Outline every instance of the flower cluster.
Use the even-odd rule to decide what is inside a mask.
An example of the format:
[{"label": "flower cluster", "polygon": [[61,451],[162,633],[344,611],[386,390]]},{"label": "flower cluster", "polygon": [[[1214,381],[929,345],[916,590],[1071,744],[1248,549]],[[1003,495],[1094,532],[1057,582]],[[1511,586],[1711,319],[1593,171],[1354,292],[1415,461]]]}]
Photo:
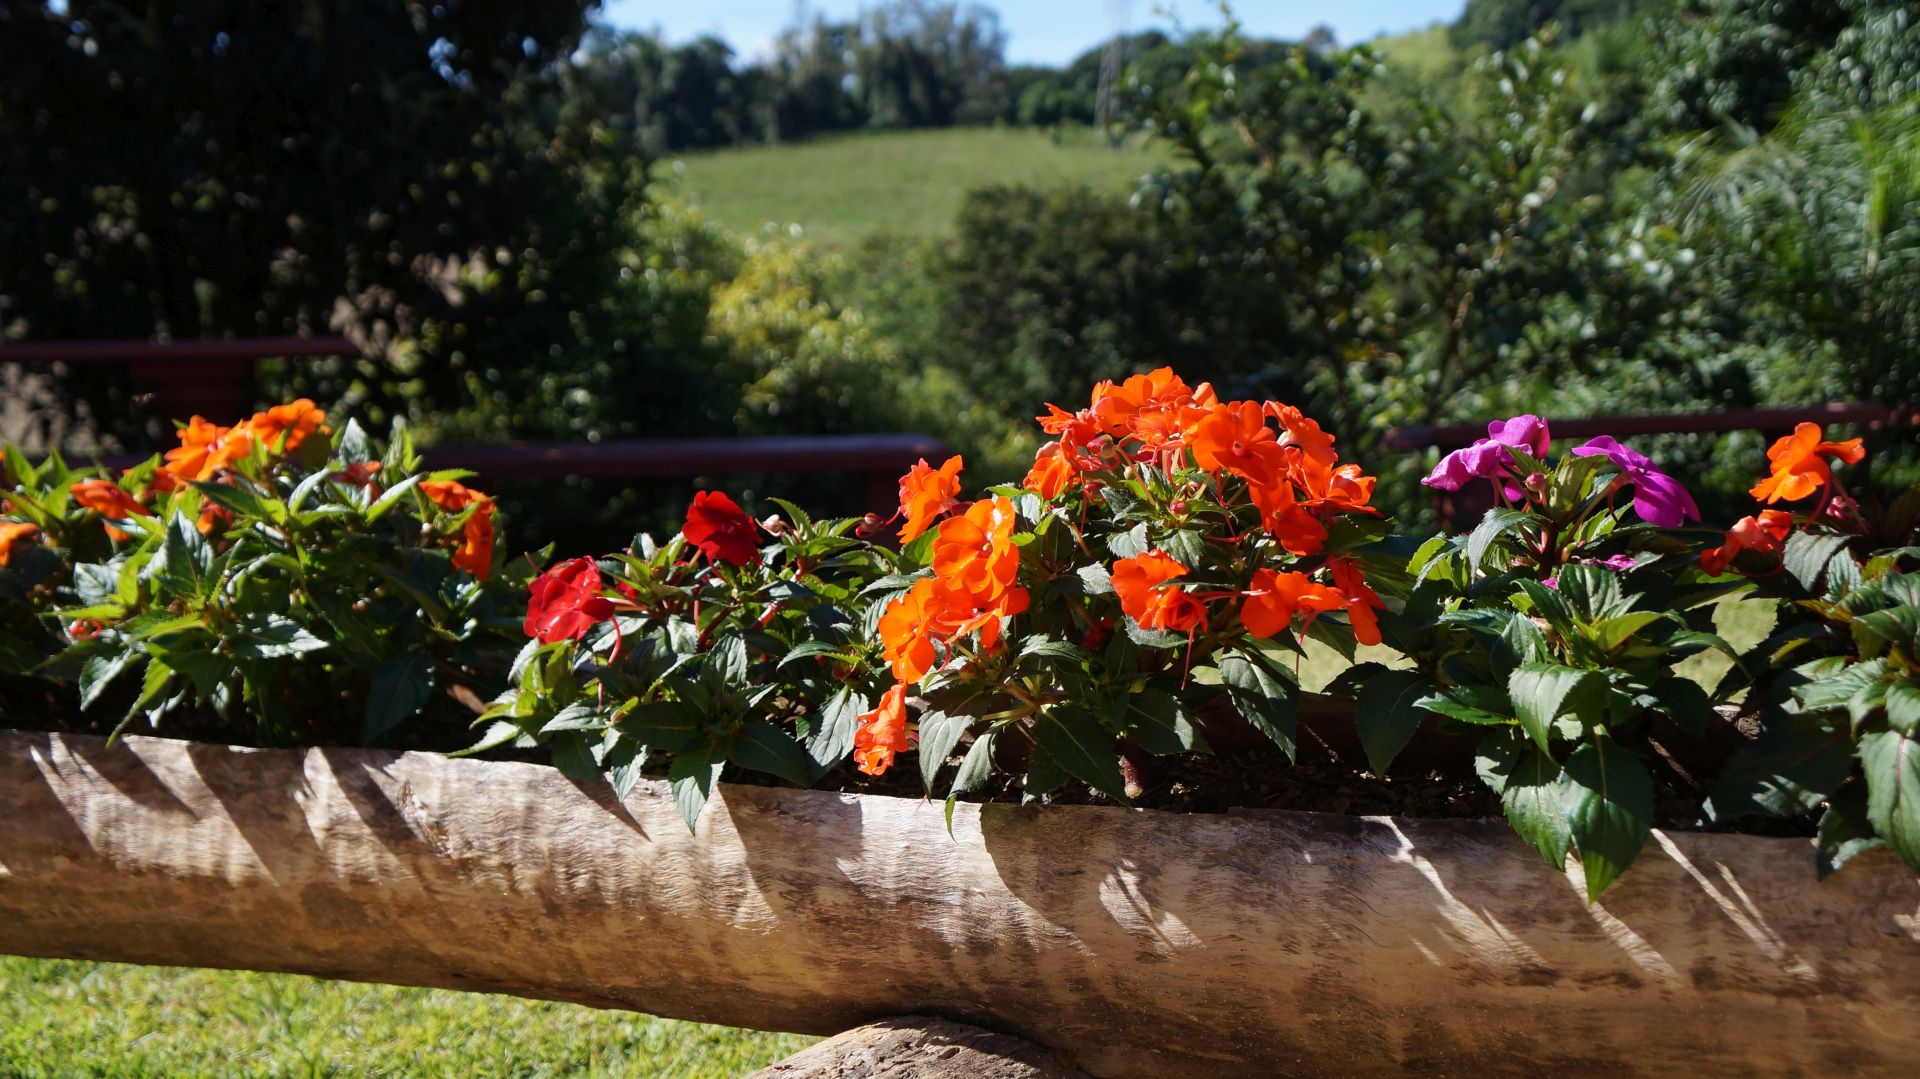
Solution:
[{"label": "flower cluster", "polygon": [[[1457,491],[1474,479],[1490,480],[1508,504],[1522,502],[1529,494],[1525,481],[1541,472],[1552,444],[1547,421],[1536,415],[1526,414],[1488,424],[1488,436],[1445,456],[1421,483],[1439,490]],[[1603,434],[1569,450],[1571,456],[1602,458],[1616,469],[1616,477],[1607,494],[1631,487],[1634,492],[1633,509],[1642,521],[1664,528],[1676,528],[1701,517],[1693,498],[1677,480],[1654,466],[1650,458]]]},{"label": "flower cluster", "polygon": [[[1866,457],[1861,438],[1837,442],[1825,441],[1822,426],[1804,421],[1790,434],[1775,441],[1767,451],[1771,473],[1752,488],[1752,497],[1770,507],[1780,503],[1815,499],[1804,522],[1835,528],[1846,534],[1862,531],[1857,508],[1833,472],[1829,459],[1856,465]],[[1770,557],[1746,560],[1749,566],[1765,566],[1768,573],[1778,572],[1788,541],[1796,526],[1793,514],[1786,510],[1767,508],[1739,520],[1725,534],[1723,543],[1700,553],[1701,568],[1711,576],[1721,576],[1733,568],[1742,551]]]}]

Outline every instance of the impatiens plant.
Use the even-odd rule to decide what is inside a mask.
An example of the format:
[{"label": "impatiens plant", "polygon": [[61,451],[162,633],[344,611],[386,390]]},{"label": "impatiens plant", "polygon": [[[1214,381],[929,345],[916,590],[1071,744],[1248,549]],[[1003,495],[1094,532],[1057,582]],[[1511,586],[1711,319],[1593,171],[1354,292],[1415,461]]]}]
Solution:
[{"label": "impatiens plant", "polygon": [[1368,506],[1374,481],[1333,452],[1333,439],[1295,409],[1272,402],[1225,402],[1163,370],[1097,387],[1086,410],[1053,410],[1041,422],[1052,435],[1022,486],[993,488],[973,502],[960,501],[962,459],[915,466],[902,480],[898,552],[855,537],[856,521],[812,522],[795,507],[759,526],[722,494],[697,495],[681,534],[663,545],[643,536],[623,555],[556,565],[535,581],[515,688],[494,703],[479,748],[551,741],[562,766],[583,775],[604,770],[624,790],[652,754],[672,755],[667,774],[691,825],[727,761],[805,784],[851,757],[858,771],[879,776],[916,748],[923,782],[931,790],[951,757],[963,759],[945,786],[951,800],[1005,769],[1020,773],[1023,796],[1037,799],[1073,778],[1124,802],[1138,757],[1206,749],[1200,713],[1221,704],[1292,754],[1294,675],[1275,650],[1300,646],[1295,632],[1317,632],[1376,644],[1381,600],[1360,568],[1386,527]]},{"label": "impatiens plant", "polygon": [[[52,648],[11,648],[13,666],[77,679],[81,709],[115,708],[116,732],[137,720],[161,729],[169,719],[264,744],[386,741],[399,726],[427,709],[458,710],[447,692],[475,699],[469,683],[499,680],[517,643],[519,593],[530,569],[495,569],[493,499],[463,486],[459,472],[422,475],[403,431],[382,455],[352,422],[334,435],[313,403],[302,400],[224,427],[196,417],[179,430],[180,446],[118,476],[72,472],[56,457],[38,467],[9,452],[8,514],[19,519],[8,569],[31,563],[42,608],[51,607]],[[43,539],[49,546],[20,548],[21,536]]]},{"label": "impatiens plant", "polygon": [[1834,472],[1832,462],[1857,464],[1865,457],[1860,441],[1828,442],[1819,426],[1807,422],[1769,448],[1770,474],[1751,491],[1767,508],[1743,519],[1700,559],[1707,572],[1743,580],[1756,596],[1777,601],[1777,626],[1728,677],[1728,688],[1752,685],[1747,707],[1759,725],[1758,736],[1738,751],[1716,785],[1708,810],[1715,819],[1818,814],[1817,867],[1824,876],[1860,852],[1885,843],[1920,872],[1920,573],[1920,548],[1913,546],[1920,521],[1920,487],[1907,492],[1869,520]]},{"label": "impatiens plant", "polygon": [[1361,664],[1342,679],[1356,692],[1361,737],[1375,771],[1384,771],[1422,722],[1479,739],[1478,770],[1516,830],[1556,868],[1577,851],[1590,897],[1598,895],[1627,867],[1651,832],[1661,791],[1697,802],[1704,794],[1673,761],[1686,758],[1723,721],[1700,686],[1675,672],[1676,663],[1705,649],[1733,650],[1714,634],[1707,602],[1724,593],[1692,567],[1694,547],[1667,531],[1699,516],[1687,491],[1644,456],[1608,437],[1593,439],[1549,463],[1550,432],[1540,417],[1522,416],[1490,425],[1488,438],[1443,460],[1425,482],[1450,491],[1472,482],[1492,483],[1501,502],[1467,535],[1435,538],[1417,552],[1408,567],[1415,580],[1399,612],[1386,618],[1386,639],[1414,663],[1405,671]]}]

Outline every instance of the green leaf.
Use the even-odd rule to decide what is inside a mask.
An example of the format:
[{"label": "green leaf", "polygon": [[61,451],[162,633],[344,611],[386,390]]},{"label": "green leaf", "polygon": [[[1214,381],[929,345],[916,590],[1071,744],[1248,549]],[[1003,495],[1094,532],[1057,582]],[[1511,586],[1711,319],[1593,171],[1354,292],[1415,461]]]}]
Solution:
[{"label": "green leaf", "polygon": [[474,744],[448,755],[455,757],[464,757],[483,753],[515,740],[523,733],[518,725],[504,720],[496,720],[490,724],[488,728]]},{"label": "green leaf", "polygon": [[419,712],[431,697],[435,685],[433,663],[423,657],[403,656],[388,660],[375,670],[372,676],[361,735],[364,743],[375,744],[403,721]]},{"label": "green leaf", "polygon": [[1816,875],[1820,880],[1837,871],[1853,858],[1869,850],[1885,846],[1885,842],[1874,834],[1868,815],[1867,789],[1859,780],[1849,780],[1830,801],[1818,824],[1816,850]]},{"label": "green leaf", "polygon": [[407,477],[388,489],[368,507],[365,517],[368,522],[377,522],[394,509],[407,494],[419,484],[424,477],[418,473]]},{"label": "green leaf", "polygon": [[540,727],[539,734],[550,734],[568,731],[583,731],[604,729],[605,724],[590,702],[576,701],[562,708]]},{"label": "green leaf", "polygon": [[1818,593],[1820,582],[1834,557],[1844,550],[1850,538],[1844,535],[1822,534],[1797,529],[1787,538],[1782,555],[1784,569],[1809,592]]},{"label": "green leaf", "polygon": [[1563,637],[1571,635],[1578,618],[1565,596],[1556,589],[1547,587],[1543,582],[1523,578],[1517,582],[1524,595],[1529,599],[1534,613],[1545,620]]},{"label": "green leaf", "polygon": [[859,715],[872,708],[867,698],[848,685],[835,693],[822,707],[818,726],[808,737],[806,750],[821,772],[836,766],[853,750]]},{"label": "green leaf", "polygon": [[707,733],[699,715],[686,704],[676,701],[654,701],[639,705],[618,721],[617,728],[646,747],[674,753],[685,753],[705,741]]},{"label": "green leaf", "polygon": [[78,682],[81,709],[85,710],[95,703],[110,683],[141,657],[140,653],[128,650],[109,655],[97,655],[89,658],[82,667]]},{"label": "green leaf", "polygon": [[193,522],[183,514],[176,511],[166,523],[163,542],[148,568],[157,590],[168,599],[198,598],[213,558],[212,550]]},{"label": "green leaf", "polygon": [[192,485],[207,499],[235,514],[278,523],[284,521],[286,513],[284,507],[276,500],[269,500],[244,487],[234,485],[195,481]]},{"label": "green leaf", "polygon": [[1856,752],[1847,734],[1814,716],[1790,713],[1771,707],[1763,713],[1759,736],[1736,751],[1715,785],[1705,810],[1711,819],[1722,820],[1757,814],[1792,817],[1816,808],[1842,786],[1852,768]]},{"label": "green leaf", "polygon": [[1094,656],[1083,648],[1068,642],[1042,636],[1030,636],[1023,642],[1018,653],[1019,657],[1037,656],[1080,664],[1093,662]]},{"label": "green leaf", "polygon": [[938,710],[930,710],[921,716],[918,724],[919,738],[917,747],[918,759],[925,789],[931,794],[937,774],[973,721],[972,716],[954,716]]},{"label": "green leaf", "polygon": [[1119,724],[1126,735],[1149,753],[1168,755],[1191,751],[1207,752],[1209,747],[1195,728],[1178,698],[1161,690],[1144,689],[1127,695],[1123,699]]},{"label": "green leaf", "polygon": [[1569,758],[1564,771],[1575,786],[1567,811],[1568,823],[1585,872],[1588,901],[1596,900],[1629,866],[1650,833],[1654,812],[1653,784],[1644,766],[1604,734],[1598,734]]},{"label": "green leaf", "polygon": [[754,721],[745,724],[738,730],[732,749],[731,759],[746,767],[785,779],[799,786],[809,786],[812,781],[812,763],[807,754],[789,733],[768,722]]},{"label": "green leaf", "polygon": [[1885,706],[1889,723],[1894,729],[1910,736],[1920,732],[1920,681],[1911,676],[1892,683],[1886,691]]},{"label": "green leaf", "polygon": [[1244,718],[1283,749],[1290,761],[1296,757],[1296,704],[1291,685],[1281,680],[1270,667],[1246,652],[1229,650],[1220,653],[1218,663],[1221,679],[1236,707]]},{"label": "green leaf", "polygon": [[1110,594],[1114,591],[1108,569],[1103,565],[1097,563],[1079,567],[1074,572],[1082,587],[1083,595],[1099,595]]},{"label": "green leaf", "polygon": [[1423,705],[1426,699],[1434,694],[1434,690],[1419,673],[1407,670],[1385,670],[1365,681],[1359,689],[1356,704],[1356,723],[1371,771],[1376,775],[1385,775],[1394,759],[1410,740],[1427,712]]},{"label": "green leaf", "polygon": [[1193,530],[1177,530],[1167,535],[1161,548],[1176,560],[1190,569],[1197,569],[1205,563],[1206,557],[1205,544],[1200,534]]},{"label": "green leaf", "polygon": [[1557,589],[1578,616],[1588,622],[1596,622],[1627,613],[1635,598],[1624,595],[1618,574],[1605,567],[1581,564],[1573,564],[1561,567],[1557,577]]},{"label": "green leaf", "polygon": [[592,754],[587,736],[577,730],[561,731],[553,737],[550,744],[553,764],[561,773],[569,778],[584,782],[599,779],[600,769]]},{"label": "green leaf", "polygon": [[669,786],[675,802],[688,826],[690,833],[695,832],[698,819],[705,805],[716,788],[725,762],[724,746],[710,743],[694,747],[676,754],[669,769]]},{"label": "green leaf", "polygon": [[1091,712],[1078,706],[1063,704],[1050,709],[1037,720],[1034,728],[1036,743],[1066,772],[1119,802],[1125,803],[1124,781],[1113,737]]},{"label": "green leaf", "polygon": [[807,640],[787,652],[780,660],[776,667],[783,670],[797,661],[819,657],[827,657],[846,664],[856,663],[856,658],[840,650],[841,646],[821,640]]},{"label": "green leaf", "polygon": [[1477,573],[1485,556],[1494,543],[1515,530],[1531,517],[1525,512],[1511,508],[1496,508],[1490,510],[1469,536],[1466,549],[1470,568]]},{"label": "green leaf", "polygon": [[1108,536],[1106,542],[1109,550],[1115,558],[1121,559],[1137,557],[1148,552],[1147,527],[1144,521],[1125,533],[1116,533]]},{"label": "green leaf", "polygon": [[955,776],[950,789],[950,798],[978,789],[986,783],[993,771],[993,748],[995,733],[990,731],[971,744]]},{"label": "green leaf", "polygon": [[1860,740],[1860,756],[1868,790],[1867,816],[1877,834],[1888,843],[1909,867],[1920,873],[1920,739],[1911,733],[1890,729],[1867,733]]},{"label": "green leaf", "polygon": [[1126,616],[1124,632],[1129,640],[1143,648],[1173,649],[1185,646],[1189,640],[1188,636],[1168,631],[1144,629],[1132,616]]},{"label": "green leaf", "polygon": [[1504,814],[1517,834],[1534,848],[1551,867],[1563,871],[1573,840],[1567,812],[1574,788],[1558,764],[1523,738],[1503,731],[1483,740],[1477,765],[1482,779],[1500,795]]},{"label": "green leaf", "polygon": [[1683,677],[1673,676],[1654,682],[1649,688],[1650,693],[1658,703],[1659,709],[1687,733],[1696,736],[1703,734],[1714,717],[1713,700],[1698,683]]},{"label": "green leaf", "polygon": [[1554,720],[1570,711],[1586,723],[1597,721],[1604,707],[1607,685],[1604,677],[1597,672],[1544,663],[1531,663],[1517,668],[1508,679],[1508,692],[1521,726],[1542,751],[1548,751]]},{"label": "green leaf", "polygon": [[236,633],[230,640],[230,646],[236,658],[261,660],[292,657],[329,648],[329,642],[313,635],[297,622],[283,615],[259,614],[243,617],[236,626]]},{"label": "green leaf", "polygon": [[1662,612],[1634,611],[1600,619],[1587,625],[1587,634],[1592,643],[1603,652],[1611,653],[1649,625],[1664,620],[1667,616]]}]

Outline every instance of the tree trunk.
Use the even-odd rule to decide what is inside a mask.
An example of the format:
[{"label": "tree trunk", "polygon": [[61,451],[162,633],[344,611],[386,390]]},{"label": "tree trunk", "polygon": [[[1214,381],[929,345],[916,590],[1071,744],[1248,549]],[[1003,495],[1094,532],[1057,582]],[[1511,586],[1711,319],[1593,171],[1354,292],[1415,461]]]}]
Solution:
[{"label": "tree trunk", "polygon": [[330,977],[514,993],[739,1026],[826,1035],[903,1013],[941,1015],[1028,1037],[1103,1077],[1397,1074],[1406,1068],[1453,1074],[1907,1074],[1920,1054],[1920,881],[1889,856],[1871,854],[1817,884],[1807,841],[1659,832],[1601,905],[1583,903],[1579,881],[1547,867],[1500,822],[1423,821],[1302,814],[1195,816],[1091,807],[957,806],[949,834],[940,802],[727,785],[690,836],[664,783],[642,783],[622,805],[602,783],[574,783],[548,767],[363,750],[255,751],[131,736],[112,748],[97,738],[0,731],[0,953],[300,972]]}]

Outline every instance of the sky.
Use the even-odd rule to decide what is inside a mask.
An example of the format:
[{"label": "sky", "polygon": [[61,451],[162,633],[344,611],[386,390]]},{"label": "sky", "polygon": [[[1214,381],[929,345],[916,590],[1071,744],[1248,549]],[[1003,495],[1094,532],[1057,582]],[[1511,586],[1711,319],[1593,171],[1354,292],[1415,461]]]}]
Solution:
[{"label": "sky", "polygon": [[[1217,25],[1217,5],[1208,0],[1006,0],[987,5],[999,10],[1010,62],[1060,65],[1117,31],[1131,31],[1169,23],[1155,12],[1169,8],[1189,27]],[[1366,40],[1382,32],[1395,33],[1456,19],[1466,0],[1238,0],[1232,7],[1248,33],[1259,36],[1297,39],[1321,24],[1331,26],[1340,42],[1349,44]],[[739,56],[750,59],[765,55],[779,31],[795,22],[796,0],[605,0],[605,17],[619,28],[643,31],[661,30],[670,42],[680,43],[702,34],[713,34],[729,42]],[[847,18],[874,3],[857,0],[807,0],[807,9],[830,18]]]}]

